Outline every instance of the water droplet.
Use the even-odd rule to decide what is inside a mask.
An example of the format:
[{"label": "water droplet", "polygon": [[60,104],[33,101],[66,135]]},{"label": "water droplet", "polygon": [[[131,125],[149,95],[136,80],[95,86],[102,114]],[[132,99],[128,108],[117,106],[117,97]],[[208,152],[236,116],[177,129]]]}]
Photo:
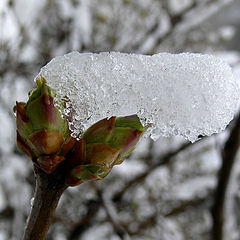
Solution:
[{"label": "water droplet", "polygon": [[30,206],[33,207],[34,201],[34,197],[32,197],[30,201]]}]

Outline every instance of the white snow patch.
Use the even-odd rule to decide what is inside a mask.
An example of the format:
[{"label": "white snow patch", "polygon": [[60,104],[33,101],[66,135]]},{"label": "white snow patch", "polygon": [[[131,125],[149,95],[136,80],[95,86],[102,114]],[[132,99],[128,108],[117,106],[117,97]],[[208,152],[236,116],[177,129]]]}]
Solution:
[{"label": "white snow patch", "polygon": [[206,189],[213,188],[216,184],[216,180],[214,177],[210,176],[211,177],[205,176],[203,177],[197,177],[193,179],[188,181],[183,184],[175,186],[175,187],[172,192],[172,197],[177,199],[186,200],[191,199],[195,196],[197,195],[200,196],[204,196],[207,192],[208,190]]},{"label": "white snow patch", "polygon": [[229,40],[233,38],[236,33],[236,29],[232,26],[223,26],[219,29],[219,33],[222,38],[222,39],[227,40]]},{"label": "white snow patch", "polygon": [[131,159],[131,161],[125,161],[121,164],[116,167],[113,168],[113,171],[119,174],[125,178],[126,179],[131,178],[137,175],[142,173],[146,168],[146,165],[144,163],[140,162],[139,163],[139,159]]},{"label": "white snow patch", "polygon": [[74,52],[55,58],[42,69],[39,74],[45,77],[49,86],[56,90],[57,95],[56,100],[67,100],[66,107],[62,113],[66,116],[72,115],[72,121],[68,124],[74,136],[78,137],[90,126],[97,121],[106,117],[138,114],[144,126],[150,126],[147,133],[155,140],[162,136],[180,135],[193,142],[201,135],[209,135],[224,130],[226,126],[232,119],[239,104],[239,86],[233,76],[232,71],[228,64],[216,57],[209,55],[188,53],[176,54],[162,53],[151,56],[135,54],[127,54],[115,52],[98,54]]}]

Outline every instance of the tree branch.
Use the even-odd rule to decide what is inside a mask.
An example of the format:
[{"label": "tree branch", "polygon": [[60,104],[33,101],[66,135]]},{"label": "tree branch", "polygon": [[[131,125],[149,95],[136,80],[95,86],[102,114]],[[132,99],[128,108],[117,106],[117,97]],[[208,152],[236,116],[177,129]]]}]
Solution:
[{"label": "tree branch", "polygon": [[35,167],[36,185],[33,205],[31,211],[27,224],[24,235],[23,240],[44,240],[51,222],[54,213],[60,198],[62,194],[67,187],[64,182],[64,178],[60,171],[53,172],[52,174],[47,174],[41,170]]},{"label": "tree branch", "polygon": [[218,183],[217,184],[214,203],[212,209],[213,224],[212,235],[213,240],[222,240],[223,238],[224,211],[225,199],[228,185],[234,163],[240,144],[240,114],[233,124],[234,124],[230,132],[230,134],[224,146],[222,153],[222,165],[219,171]]}]

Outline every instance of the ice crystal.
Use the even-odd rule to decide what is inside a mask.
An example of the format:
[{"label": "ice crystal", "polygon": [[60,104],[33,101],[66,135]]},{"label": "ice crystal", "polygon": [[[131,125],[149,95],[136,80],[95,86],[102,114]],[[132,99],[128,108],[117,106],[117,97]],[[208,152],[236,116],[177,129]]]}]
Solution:
[{"label": "ice crystal", "polygon": [[195,141],[200,136],[210,135],[223,130],[232,118],[238,106],[239,98],[239,85],[233,77],[231,69],[227,64],[220,59],[210,55],[187,53],[177,54],[161,53],[150,56],[146,55],[128,54],[114,52],[97,54],[72,52],[63,56],[56,57],[42,69],[39,74],[45,77],[49,86],[56,90],[56,102],[60,99],[66,99],[66,108],[62,111],[63,115],[73,117],[69,124],[75,138],[80,136],[84,130],[100,119],[113,116],[122,116],[134,114],[138,114],[143,124],[149,126],[148,134],[155,140],[160,136],[166,136],[179,135],[183,136],[191,141]]}]

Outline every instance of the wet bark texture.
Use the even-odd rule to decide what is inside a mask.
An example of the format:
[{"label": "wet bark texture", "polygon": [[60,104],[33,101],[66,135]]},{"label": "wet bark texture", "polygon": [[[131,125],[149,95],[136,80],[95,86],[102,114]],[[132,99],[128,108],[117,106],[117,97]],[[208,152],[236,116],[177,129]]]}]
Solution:
[{"label": "wet bark texture", "polygon": [[226,199],[226,195],[229,182],[236,157],[239,149],[240,143],[240,114],[239,114],[232,126],[229,136],[224,146],[222,153],[222,166],[220,169],[218,177],[218,181],[216,189],[214,201],[212,211],[213,224],[212,235],[213,240],[223,240],[224,217],[225,219],[224,212],[224,208]]},{"label": "wet bark texture", "polygon": [[53,172],[52,174],[47,174],[41,170],[36,167],[35,166],[36,185],[33,203],[30,215],[28,219],[27,224],[23,238],[23,240],[44,240],[48,231],[54,213],[58,203],[62,194],[66,189],[67,187],[64,182],[64,174],[60,171]]}]

